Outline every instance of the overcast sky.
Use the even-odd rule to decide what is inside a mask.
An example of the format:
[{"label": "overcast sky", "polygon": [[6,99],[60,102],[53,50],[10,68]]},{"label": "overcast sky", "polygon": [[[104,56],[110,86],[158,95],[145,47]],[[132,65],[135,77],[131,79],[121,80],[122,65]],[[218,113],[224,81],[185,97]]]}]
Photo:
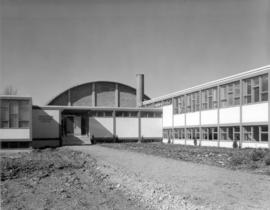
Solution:
[{"label": "overcast sky", "polygon": [[135,87],[136,82],[135,77],[136,73],[145,73],[145,93],[151,97],[156,97],[226,76],[270,64],[270,0],[141,0],[1,0],[1,26],[0,30],[1,42],[1,70],[0,78],[1,90],[8,85],[16,87],[21,95],[31,95],[35,104],[44,105],[53,97],[62,91],[74,85],[91,81],[106,80],[121,82]]}]

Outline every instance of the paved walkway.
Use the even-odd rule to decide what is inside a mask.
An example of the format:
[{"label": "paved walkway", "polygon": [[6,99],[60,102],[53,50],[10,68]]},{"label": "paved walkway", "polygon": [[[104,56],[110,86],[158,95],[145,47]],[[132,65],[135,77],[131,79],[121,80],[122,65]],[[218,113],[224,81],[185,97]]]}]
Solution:
[{"label": "paved walkway", "polygon": [[175,160],[148,155],[102,147],[102,146],[95,145],[93,146],[74,146],[70,148],[88,153],[97,159],[98,162],[102,161],[114,166],[129,173],[135,174],[145,180],[149,180],[154,181],[159,184],[169,185],[175,194],[186,196],[195,196],[200,200],[208,202],[223,209],[270,209],[270,176],[259,175],[238,171],[233,171],[221,168]]}]

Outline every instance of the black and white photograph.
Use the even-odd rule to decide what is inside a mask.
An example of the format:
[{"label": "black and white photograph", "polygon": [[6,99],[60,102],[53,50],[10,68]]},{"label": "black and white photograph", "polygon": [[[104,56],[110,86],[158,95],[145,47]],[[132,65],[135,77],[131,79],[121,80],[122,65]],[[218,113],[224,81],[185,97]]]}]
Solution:
[{"label": "black and white photograph", "polygon": [[5,210],[270,210],[270,0],[0,0],[0,170],[1,174],[0,189],[0,209]]}]

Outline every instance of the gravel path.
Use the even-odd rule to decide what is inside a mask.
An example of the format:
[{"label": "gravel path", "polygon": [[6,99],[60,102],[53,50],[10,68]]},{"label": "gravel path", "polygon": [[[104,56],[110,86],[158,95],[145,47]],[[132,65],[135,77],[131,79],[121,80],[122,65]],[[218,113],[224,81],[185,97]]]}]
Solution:
[{"label": "gravel path", "polygon": [[94,146],[77,146],[69,147],[70,149],[82,151],[90,154],[97,159],[100,169],[105,173],[109,174],[113,182],[118,182],[124,189],[143,201],[159,209],[231,209],[270,209],[270,176],[259,175],[237,171],[233,171],[216,167],[191,163],[132,152],[113,149],[96,145]]}]

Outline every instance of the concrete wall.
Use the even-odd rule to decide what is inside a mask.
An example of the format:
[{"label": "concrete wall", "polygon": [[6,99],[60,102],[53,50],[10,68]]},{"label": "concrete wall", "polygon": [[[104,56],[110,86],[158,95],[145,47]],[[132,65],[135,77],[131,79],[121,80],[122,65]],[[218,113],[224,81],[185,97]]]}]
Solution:
[{"label": "concrete wall", "polygon": [[112,138],[113,136],[113,118],[111,117],[90,117],[89,120],[90,135],[93,135],[98,138]]},{"label": "concrete wall", "polygon": [[162,118],[141,118],[141,136],[143,136],[145,138],[162,138]]},{"label": "concrete wall", "polygon": [[25,141],[29,141],[30,137],[30,129],[28,128],[19,128],[11,129],[13,128],[4,129],[6,128],[1,128],[0,131],[0,140],[11,141],[18,141],[16,140]]},{"label": "concrete wall", "polygon": [[60,137],[60,120],[60,111],[58,110],[51,110],[37,109],[33,109],[33,115],[32,113],[33,123],[33,139],[59,139]]},{"label": "concrete wall", "polygon": [[126,117],[116,117],[116,135],[120,138],[138,138],[138,118]]}]

